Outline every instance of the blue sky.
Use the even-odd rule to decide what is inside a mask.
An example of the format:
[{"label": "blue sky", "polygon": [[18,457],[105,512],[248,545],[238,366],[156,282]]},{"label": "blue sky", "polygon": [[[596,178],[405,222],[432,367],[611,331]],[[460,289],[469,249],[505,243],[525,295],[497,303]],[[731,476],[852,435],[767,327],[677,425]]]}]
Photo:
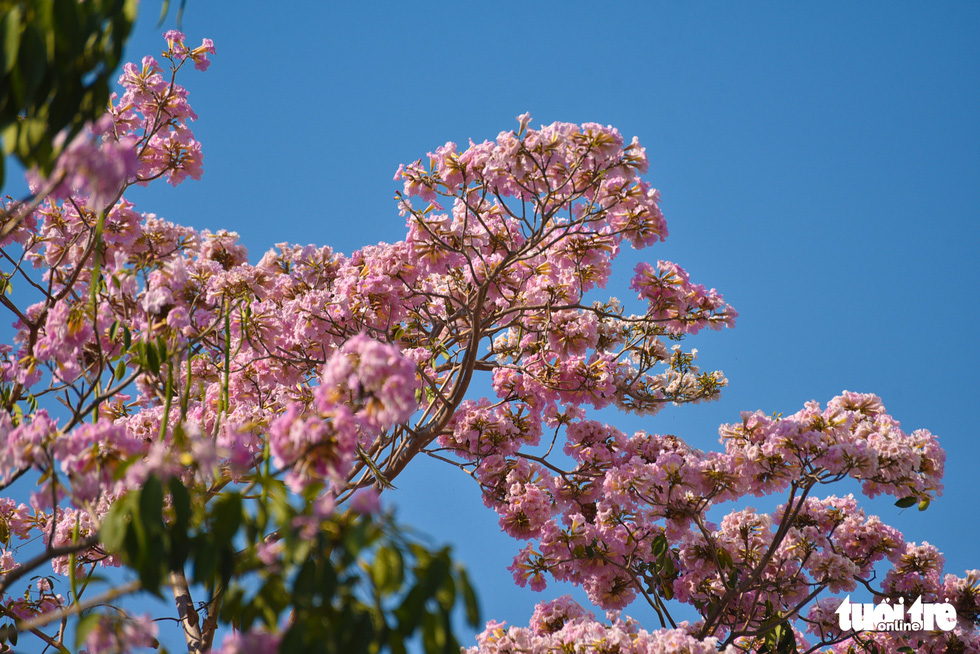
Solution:
[{"label": "blue sky", "polygon": [[[175,189],[161,186],[130,195],[140,209],[197,228],[239,231],[254,261],[277,241],[326,244],[347,253],[365,244],[402,239],[405,225],[393,205],[395,169],[448,141],[481,141],[516,126],[515,116],[530,110],[534,125],[556,121],[605,123],[641,140],[651,160],[648,178],[661,192],[671,235],[665,243],[629,257],[610,283],[608,294],[628,298],[628,272],[638,259],[677,261],[699,282],[718,288],[740,313],[736,329],[692,338],[706,368],[722,368],[732,384],[715,404],[667,409],[652,420],[615,419],[622,429],[677,434],[701,449],[717,448],[717,427],[747,409],[793,413],[811,398],[823,403],[844,389],[877,393],[906,430],[927,428],[939,435],[948,455],[945,495],[926,512],[900,511],[889,501],[864,502],[866,508],[904,531],[908,540],[934,542],[946,555],[948,573],[980,566],[980,528],[973,517],[980,446],[976,428],[978,229],[980,183],[980,5],[971,2],[673,3],[293,3],[282,5],[244,0],[231,4],[189,0],[182,26],[191,44],[212,37],[218,51],[207,74],[189,70],[181,79],[200,118],[194,131],[205,147],[205,177]],[[521,545],[502,534],[471,481],[447,466],[420,464],[400,478],[390,500],[403,518],[441,542],[451,542],[480,589],[485,618],[525,625],[534,603],[565,591],[530,592],[513,585],[506,567]],[[156,3],[146,3],[127,54],[131,61],[162,48],[162,28],[156,25]]]}]

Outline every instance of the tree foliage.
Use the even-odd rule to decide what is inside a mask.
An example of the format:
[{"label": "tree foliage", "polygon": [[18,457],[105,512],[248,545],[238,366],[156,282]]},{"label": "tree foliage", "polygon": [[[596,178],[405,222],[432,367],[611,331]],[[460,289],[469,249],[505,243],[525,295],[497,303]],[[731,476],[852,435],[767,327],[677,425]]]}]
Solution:
[{"label": "tree foliage", "polygon": [[[900,506],[926,507],[940,492],[945,455],[929,431],[904,432],[874,395],[847,392],[788,416],[747,412],[721,428],[723,452],[701,452],[674,435],[623,431],[589,418],[597,408],[654,416],[662,407],[710,401],[728,382],[719,371],[703,371],[683,340],[703,329],[733,327],[737,315],[717,291],[695,283],[681,266],[664,260],[636,265],[631,282],[638,314],[614,298],[598,299],[621,249],[650,247],[668,236],[657,193],[645,179],[647,152],[609,126],[558,123],[533,129],[526,113],[516,129],[462,150],[450,142],[398,170],[397,208],[407,223],[405,240],[368,246],[346,256],[326,246],[278,244],[253,265],[234,232],[199,232],[138,211],[123,197],[129,185],[200,177],[203,152],[189,125],[196,117],[176,76],[189,63],[204,71],[215,46],[208,39],[192,49],[175,30],[166,34],[165,69],[152,56],[122,69],[122,96],[32,181],[37,201],[8,211],[0,242],[4,264],[0,302],[16,322],[14,342],[0,347],[0,486],[34,486],[29,502],[0,499],[0,610],[6,643],[31,636],[64,651],[67,621],[90,652],[158,645],[156,624],[115,604],[123,594],[170,592],[188,651],[400,651],[418,633],[427,652],[458,651],[451,617],[460,607],[473,624],[479,615],[465,572],[443,551],[424,546],[377,511],[377,500],[417,456],[433,457],[470,474],[507,534],[527,542],[510,567],[517,584],[543,590],[552,578],[580,584],[597,607],[613,611],[605,622],[567,597],[540,603],[526,629],[490,622],[470,652],[809,651],[960,651],[977,647],[978,573],[945,574],[935,546],[907,542],[899,531],[864,513],[854,496],[817,495],[845,478],[859,481],[866,495],[891,494]],[[860,587],[887,601],[949,598],[960,620],[953,631],[856,632],[838,627],[834,596]],[[648,630],[617,613],[634,602],[649,604],[659,621]],[[769,514],[742,507],[744,497],[779,494],[786,500]],[[694,625],[676,622],[677,602],[693,606],[703,618]],[[718,525],[708,511],[735,502]],[[102,569],[125,567],[123,582]]]},{"label": "tree foliage", "polygon": [[[4,0],[0,5],[0,85],[5,91],[0,97],[0,133],[3,139],[3,156],[14,155],[26,169],[37,166],[46,174],[50,173],[56,158],[63,146],[103,113],[109,99],[111,83],[136,16],[137,0],[95,0],[83,2],[68,0]],[[0,161],[0,186],[3,182],[3,167]]]}]

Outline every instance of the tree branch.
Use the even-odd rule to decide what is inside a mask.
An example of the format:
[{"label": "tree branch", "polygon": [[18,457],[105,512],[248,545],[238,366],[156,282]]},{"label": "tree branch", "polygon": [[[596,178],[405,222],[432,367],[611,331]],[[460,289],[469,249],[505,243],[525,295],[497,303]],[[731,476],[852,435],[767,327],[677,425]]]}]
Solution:
[{"label": "tree branch", "polygon": [[127,584],[111,589],[100,595],[83,602],[77,602],[60,610],[42,614],[25,621],[16,623],[18,631],[34,630],[50,623],[81,612],[93,607],[103,604],[117,598],[140,590],[140,581],[132,581]]},{"label": "tree branch", "polygon": [[188,648],[188,654],[199,654],[205,651],[204,644],[199,624],[199,619],[192,600],[187,580],[182,570],[175,570],[170,573],[171,585]]}]

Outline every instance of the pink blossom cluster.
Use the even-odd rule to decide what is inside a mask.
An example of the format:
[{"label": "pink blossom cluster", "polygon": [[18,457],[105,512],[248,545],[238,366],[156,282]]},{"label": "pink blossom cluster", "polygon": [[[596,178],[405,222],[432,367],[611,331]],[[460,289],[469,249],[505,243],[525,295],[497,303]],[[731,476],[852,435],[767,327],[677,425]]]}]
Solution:
[{"label": "pink blossom cluster", "polygon": [[[61,152],[51,173],[44,179],[34,170],[29,175],[31,191],[54,198],[85,197],[89,210],[99,211],[116,203],[126,184],[136,180],[144,182],[166,173],[174,186],[187,176],[199,179],[202,173],[200,147],[185,122],[197,118],[186,100],[186,90],[163,77],[163,72],[153,57],[146,56],[140,68],[128,62],[118,83],[126,90],[121,99],[114,95],[108,111],[93,125],[87,126],[69,143],[65,144],[66,136],[62,134],[55,138],[53,146]],[[199,70],[206,70],[209,64],[207,54],[216,52],[211,39],[205,39],[201,46],[190,50],[184,45],[185,36],[174,29],[166,33],[168,49],[163,55],[173,63],[174,73],[189,57]]]},{"label": "pink blossom cluster", "polygon": [[[786,610],[804,603],[813,589],[824,588],[833,593],[855,590],[858,580],[870,578],[875,563],[884,558],[897,559],[904,544],[901,534],[895,529],[883,524],[877,516],[865,516],[852,496],[841,498],[831,496],[822,500],[809,498],[798,506],[781,505],[772,515],[758,513],[750,508],[731,513],[723,519],[720,527],[706,533],[688,532],[681,541],[678,550],[681,574],[673,583],[674,596],[679,600],[706,607],[731,588],[731,575],[737,571],[758,570],[755,592],[730,604],[726,609],[730,614],[726,622],[736,624],[741,620],[759,620],[760,603]],[[780,541],[776,543],[777,528],[788,524]]]},{"label": "pink blossom cluster", "polygon": [[[107,514],[115,497],[106,496],[100,498],[99,502],[90,508],[80,509],[69,508],[56,510],[45,516],[37,523],[38,529],[44,529],[46,545],[53,548],[67,546],[79,539],[85,539],[96,535],[102,520]],[[80,577],[88,573],[94,564],[104,567],[119,567],[123,562],[97,545],[77,552],[74,558],[74,574]],[[51,561],[51,568],[55,574],[67,576],[72,574],[72,557],[68,555],[54,557]]]},{"label": "pink blossom cluster", "polygon": [[541,434],[541,426],[540,417],[534,413],[526,416],[527,404],[516,407],[511,403],[492,403],[487,397],[479,400],[464,400],[455,414],[450,424],[453,432],[442,435],[440,443],[471,455],[481,456],[498,455],[511,455],[526,445],[534,446],[538,444]]},{"label": "pink blossom cluster", "polygon": [[85,642],[86,649],[79,651],[92,654],[111,653],[129,653],[145,647],[155,647],[159,645],[156,639],[157,631],[157,625],[148,614],[137,616],[105,616],[101,617],[86,637]]},{"label": "pink blossom cluster", "polygon": [[246,632],[237,632],[226,635],[219,648],[214,650],[215,654],[267,654],[278,651],[279,636],[265,631],[255,630],[250,630]]},{"label": "pink blossom cluster", "polygon": [[[533,302],[558,294],[570,304],[578,300],[584,292],[607,281],[610,264],[624,239],[640,248],[667,237],[666,223],[658,206],[659,195],[639,177],[648,167],[645,151],[636,140],[624,147],[622,136],[613,128],[590,123],[582,125],[555,123],[537,130],[522,128],[521,134],[501,131],[496,140],[473,144],[462,153],[452,141],[429,155],[431,167],[424,167],[421,160],[399,168],[394,179],[404,181],[403,212],[410,214],[408,239],[415,257],[446,268],[467,262],[462,272],[479,280],[489,275],[504,274],[491,293],[491,301],[506,302],[511,293],[501,284],[524,277],[522,284],[507,284]],[[510,271],[495,269],[514,251],[522,251],[526,262]],[[429,213],[432,208],[440,211],[439,197],[453,199],[452,215]],[[414,196],[431,203],[428,211],[414,209],[409,200]],[[554,241],[538,238],[543,232],[566,237]]]},{"label": "pink blossom cluster", "polygon": [[17,503],[9,498],[0,498],[0,541],[6,546],[11,542],[11,535],[15,535],[22,540],[28,538],[33,525],[33,518],[30,513],[30,507],[23,503]]},{"label": "pink blossom cluster", "polygon": [[[712,618],[699,634],[724,636],[740,625],[765,624],[773,610],[795,615],[820,591],[847,592],[875,576],[875,566],[886,558],[896,567],[885,576],[884,591],[926,592],[920,565],[898,565],[909,556],[902,533],[861,511],[854,496],[817,498],[809,495],[814,488],[850,476],[863,481],[866,494],[885,493],[926,502],[940,493],[944,454],[929,432],[904,433],[875,396],[845,392],[822,409],[815,403],[787,418],[769,418],[757,413],[744,413],[742,424],[721,427],[726,452],[701,452],[675,437],[635,433],[631,438],[613,427],[581,418],[575,411],[552,415],[550,424],[564,433],[564,452],[576,465],[560,467],[520,449],[524,444],[518,435],[508,445],[486,404],[456,424],[468,426],[450,443],[474,459],[485,502],[499,514],[502,530],[517,538],[530,541],[510,566],[516,582],[542,591],[550,577],[582,586],[596,606],[619,610],[641,596],[649,602],[652,593],[691,604]],[[788,490],[791,498],[769,515],[747,508],[732,510],[716,527],[706,515],[715,504]],[[950,574],[948,585],[960,588],[961,603],[975,614],[976,585]],[[942,558],[931,569],[929,592],[939,592]],[[972,626],[965,633],[976,638]]]},{"label": "pink blossom cluster", "polygon": [[417,410],[415,363],[406,357],[395,347],[375,341],[362,334],[347,341],[325,364],[320,383],[313,391],[314,414],[305,416],[305,404],[294,402],[270,425],[269,440],[272,455],[277,466],[291,468],[286,480],[294,490],[299,491],[311,482],[330,480],[340,489],[345,484],[358,447],[367,447],[376,440],[377,434],[407,420]]},{"label": "pink blossom cluster", "polygon": [[927,603],[950,603],[956,612],[957,623],[953,630],[948,632],[937,630],[930,631],[843,633],[840,628],[837,610],[841,602],[840,598],[827,597],[814,603],[806,616],[807,632],[824,639],[828,637],[841,640],[830,651],[841,654],[852,651],[856,646],[867,650],[877,646],[878,651],[897,654],[909,651],[935,653],[957,651],[974,653],[980,651],[980,643],[976,631],[977,619],[980,614],[980,570],[969,570],[963,578],[948,574],[942,577],[943,557],[934,546],[924,542],[920,544],[904,542],[891,559],[892,565],[885,576],[880,599],[894,605],[904,601],[904,606],[909,607],[918,599]]},{"label": "pink blossom cluster", "polygon": [[899,422],[887,414],[878,396],[845,392],[821,410],[817,402],[809,402],[802,411],[786,418],[774,418],[760,413],[742,413],[742,424],[723,425],[719,430],[727,452],[738,464],[741,478],[749,482],[747,492],[758,495],[784,490],[793,480],[810,473],[826,476],[849,476],[863,482],[863,491],[870,497],[885,493],[899,498],[911,497],[926,501],[941,494],[945,455],[936,438],[926,430],[918,430],[910,434],[901,431]]},{"label": "pink blossom cluster", "polygon": [[42,614],[60,609],[65,605],[65,597],[55,593],[50,578],[44,577],[35,580],[29,588],[19,597],[7,599],[3,604],[3,608],[9,616],[22,620],[29,619]]},{"label": "pink blossom cluster", "polygon": [[[165,306],[144,283],[159,267],[179,276],[185,248],[201,245],[207,254],[218,240],[138,212],[121,195],[127,186],[163,176],[175,184],[188,176],[201,177],[201,149],[186,123],[196,118],[174,76],[187,57],[203,68],[213,43],[188,52],[182,34],[168,33],[169,82],[153,58],[144,59],[141,69],[128,64],[119,82],[125,94],[114,97],[108,111],[97,123],[64,146],[49,178],[28,173],[32,190],[45,198],[36,211],[18,222],[1,244],[17,275],[41,292],[41,300],[14,312],[14,344],[0,347],[0,379],[7,404],[0,414],[0,484],[5,489],[33,468],[41,475],[29,505],[0,501],[1,584],[7,589],[7,573],[21,575],[23,562],[37,552],[28,544],[12,544],[12,536],[24,542],[38,539],[52,551],[70,551],[78,542],[93,539],[113,502],[152,474],[196,476],[173,452],[173,432],[161,438],[161,393],[145,378],[138,379],[137,351],[127,341],[160,344],[154,351],[156,362],[189,343],[186,337],[155,317]],[[53,573],[62,574],[84,579],[96,564],[119,566],[120,562],[96,545],[49,557]],[[46,580],[37,593],[0,597],[9,615],[25,620],[65,605]],[[188,419],[182,431],[193,436],[185,448],[198,467],[209,464],[205,445],[214,441],[200,436],[200,409],[171,412],[173,426]],[[93,631],[96,651],[148,644],[127,620],[107,629]],[[69,417],[56,420],[36,404],[61,392]],[[128,405],[129,396],[119,392],[134,380],[147,393]],[[30,266],[41,271],[31,277]]]},{"label": "pink blossom cluster", "polygon": [[740,651],[731,645],[721,648],[717,638],[698,639],[687,632],[685,623],[678,628],[666,629],[650,632],[641,628],[637,622],[629,618],[621,619],[617,612],[609,612],[609,622],[597,621],[593,613],[584,609],[568,595],[555,600],[539,604],[535,610],[528,627],[507,627],[505,623],[489,622],[484,632],[477,636],[478,646],[463,650],[468,654],[502,654],[516,652],[531,654],[549,654],[553,652],[616,652],[620,654],[674,654],[680,652],[691,654],[733,654]]},{"label": "pink blossom cluster", "polygon": [[50,197],[66,198],[72,195],[87,195],[90,207],[97,209],[105,207],[115,199],[126,183],[135,176],[138,166],[138,159],[135,148],[135,137],[129,136],[118,138],[114,131],[115,124],[110,114],[105,114],[93,125],[88,125],[67,144],[65,132],[55,138],[53,145],[56,150],[61,150],[54,169],[45,179],[35,171],[29,172],[29,185],[32,192],[43,192]]},{"label": "pink blossom cluster", "polygon": [[[0,412],[0,483],[5,489],[34,468],[41,476],[29,506],[0,501],[3,575],[21,566],[9,535],[64,549],[96,533],[111,504],[153,475],[178,477],[199,497],[210,498],[231,481],[252,488],[274,476],[305,497],[319,495],[321,514],[340,501],[365,511],[377,510],[377,494],[417,455],[451,456],[477,479],[504,532],[528,542],[511,567],[516,582],[540,590],[552,579],[576,582],[603,609],[620,609],[639,599],[660,609],[667,598],[691,603],[705,616],[699,624],[646,632],[629,619],[601,622],[566,598],[539,606],[528,630],[490,623],[473,651],[705,651],[741,644],[739,630],[763,629],[777,613],[823,625],[826,605],[807,606],[821,592],[849,591],[888,561],[883,593],[953,593],[966,615],[976,615],[977,575],[944,576],[938,551],[906,543],[901,534],[861,510],[853,496],[816,498],[814,488],[848,477],[861,481],[866,495],[886,494],[925,506],[942,492],[944,453],[928,430],[905,433],[874,396],[845,392],[822,408],[814,402],[788,418],[751,413],[720,429],[724,452],[701,452],[675,436],[624,432],[586,417],[586,408],[613,408],[651,416],[664,406],[712,400],[728,382],[720,371],[701,371],[696,351],[666,344],[701,329],[733,326],[736,314],[717,291],[692,282],[684,269],[670,262],[637,265],[631,286],[649,308],[633,316],[616,300],[586,301],[586,294],[606,286],[621,248],[650,246],[668,235],[657,192],[641,178],[648,165],[645,150],[610,127],[556,123],[533,130],[528,114],[518,117],[519,129],[461,150],[451,142],[395,174],[404,185],[397,202],[407,224],[406,240],[367,246],[346,256],[324,246],[279,244],[253,264],[234,231],[197,231],[136,210],[121,194],[129,184],[200,177],[203,155],[187,123],[196,117],[174,75],[187,60],[204,70],[212,42],[190,50],[179,32],[167,32],[170,80],[152,57],[127,66],[99,138],[128,163],[96,189],[79,163],[71,197],[52,196],[8,236],[16,272],[43,296],[14,312],[15,342],[0,347],[0,386],[7,410]],[[79,577],[117,561],[98,546],[87,546],[70,556],[51,556],[54,573]],[[718,504],[787,491],[787,501],[770,515],[740,505],[715,524],[706,516]],[[153,633],[131,621],[99,626],[97,643],[147,642]],[[222,647],[227,654],[276,647],[275,633],[251,632],[230,636]],[[68,416],[56,420],[37,404],[57,397],[65,402]],[[274,568],[282,548],[263,541],[258,558]],[[473,397],[478,375],[490,383],[494,397]],[[975,627],[964,622],[957,636],[975,642]],[[41,591],[37,612],[59,603]]]},{"label": "pink blossom cluster", "polygon": [[724,303],[722,296],[714,289],[706,290],[703,285],[691,283],[687,272],[676,264],[666,261],[658,261],[656,269],[644,262],[638,263],[630,287],[638,292],[641,299],[645,299],[651,304],[647,314],[656,322],[663,322],[672,333],[696,333],[705,325],[717,330],[725,326],[733,327],[737,312],[730,306]]},{"label": "pink blossom cluster", "polygon": [[[660,339],[667,332],[645,316],[625,316],[619,303],[582,305],[582,294],[607,282],[611,264],[624,238],[639,247],[667,234],[655,193],[638,176],[647,163],[637,142],[625,146],[613,128],[556,124],[546,129],[507,133],[458,155],[460,175],[439,191],[453,198],[452,217],[434,217],[401,200],[409,225],[407,241],[365,247],[346,258],[327,247],[279,245],[253,266],[234,232],[198,232],[142,212],[123,197],[103,211],[78,194],[64,202],[46,201],[16,232],[24,261],[38,267],[51,292],[17,316],[15,343],[3,351],[3,383],[22,398],[51,396],[67,385],[77,390],[71,418],[59,424],[42,410],[5,426],[10,435],[0,453],[0,477],[10,483],[30,468],[48,472],[34,496],[35,527],[48,526],[52,547],[71,543],[73,525],[92,535],[108,504],[152,475],[178,475],[190,485],[249,480],[268,455],[295,491],[322,484],[338,495],[375,478],[366,458],[381,476],[397,474],[417,445],[456,440],[479,453],[506,456],[537,442],[560,403],[601,407],[615,403],[652,414],[662,403],[711,398],[724,380],[676,363]],[[126,93],[111,106],[112,134],[135,151],[139,168],[126,184],[163,178],[175,183],[200,174],[200,149],[187,124],[195,118],[184,89],[165,77],[155,60],[145,57],[141,66],[127,65],[119,81]],[[547,518],[535,483],[516,484],[510,494],[536,525]],[[498,403],[462,398],[476,367],[491,370]],[[183,62],[209,50],[188,51],[177,33],[169,33],[167,56],[174,74]],[[115,562],[96,547],[75,556],[79,567]],[[517,535],[535,533],[517,513],[507,528]],[[531,208],[519,216],[512,205],[488,198],[509,197]],[[554,175],[564,179],[565,195],[551,193]],[[68,573],[67,556],[53,562],[56,572]],[[456,156],[444,148],[441,159],[449,167]],[[100,420],[83,421],[97,406]]]},{"label": "pink blossom cluster", "polygon": [[117,131],[139,134],[139,165],[136,181],[144,185],[152,179],[164,176],[174,187],[188,176],[199,180],[203,172],[201,146],[187,125],[187,121],[196,120],[197,116],[188,104],[186,89],[174,83],[173,77],[187,59],[191,59],[198,70],[206,70],[209,64],[207,54],[216,52],[211,39],[204,39],[202,45],[189,51],[184,42],[185,37],[180,31],[172,30],[166,33],[168,48],[163,55],[170,63],[172,73],[170,81],[165,79],[163,70],[152,56],[144,57],[139,67],[131,63],[125,64],[119,83],[125,90],[123,96],[111,104],[109,113],[114,119]]},{"label": "pink blossom cluster", "polygon": [[201,45],[193,49],[189,49],[184,45],[185,35],[177,30],[169,30],[163,35],[168,44],[168,54],[178,65],[188,58],[193,61],[196,69],[202,71],[206,71],[210,65],[207,55],[217,53],[212,39],[204,38]]},{"label": "pink blossom cluster", "polygon": [[[411,165],[399,167],[395,180],[403,180],[405,197],[417,196],[426,201],[435,201],[440,196],[463,196],[468,202],[481,196],[465,192],[484,185],[493,189],[497,198],[541,199],[538,219],[557,221],[575,219],[582,222],[583,232],[596,232],[626,238],[637,248],[665,239],[667,233],[666,224],[657,204],[660,195],[638,177],[649,168],[645,152],[636,139],[624,146],[623,138],[615,128],[589,123],[580,126],[567,123],[555,123],[537,130],[525,128],[530,119],[527,115],[520,117],[521,133],[501,132],[495,142],[472,143],[464,152],[459,152],[455,143],[449,142],[429,155],[431,167],[427,169],[420,160]],[[559,218],[558,213],[570,211],[570,218]],[[498,204],[502,214],[508,214],[507,209]]]}]

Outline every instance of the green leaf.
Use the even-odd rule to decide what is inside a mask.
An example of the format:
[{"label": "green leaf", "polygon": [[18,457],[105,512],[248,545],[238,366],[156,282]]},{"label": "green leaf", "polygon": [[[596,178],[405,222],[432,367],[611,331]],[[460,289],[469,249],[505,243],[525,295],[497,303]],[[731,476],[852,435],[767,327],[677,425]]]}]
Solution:
[{"label": "green leaf", "polygon": [[169,0],[162,0],[161,5],[161,12],[158,21],[158,28],[163,25],[165,19],[169,10]]},{"label": "green leaf", "polygon": [[0,22],[0,42],[2,46],[0,50],[0,71],[4,74],[9,73],[16,63],[21,39],[21,28],[22,12],[19,5],[15,5],[7,11]]},{"label": "green leaf", "polygon": [[909,497],[901,498],[895,502],[895,506],[902,508],[908,508],[918,503],[917,498],[911,496]]},{"label": "green leaf", "polygon": [[[138,0],[125,0],[122,12],[124,20],[131,25],[136,21],[138,5],[139,4]],[[185,1],[187,0],[182,0],[181,7],[182,8]]]},{"label": "green leaf", "polygon": [[[15,623],[10,623],[0,626],[0,645],[1,645],[9,641],[11,644],[16,645],[18,632]],[[5,648],[4,651],[8,651]]]},{"label": "green leaf", "polygon": [[[6,156],[17,152],[17,140],[19,124],[15,122],[3,126],[2,134],[0,132],[0,138],[2,138],[3,150],[3,155]],[[13,90],[16,80],[11,80],[11,87]]]},{"label": "green leaf", "polygon": [[[47,51],[43,37],[34,24],[27,23],[24,27],[21,37],[20,47],[17,56],[16,76],[20,76],[21,90],[20,100],[22,104],[29,104],[39,105],[42,99],[34,97],[43,79],[48,66]],[[21,153],[26,154],[33,151],[33,143],[30,149]]]},{"label": "green leaf", "polygon": [[79,3],[75,0],[55,0],[54,7],[54,31],[56,38],[56,48],[70,55],[81,49],[82,45],[80,38],[81,27],[78,14],[78,7]]},{"label": "green leaf", "polygon": [[152,342],[141,343],[141,348],[144,352],[146,365],[150,371],[157,375],[159,374],[161,361],[157,351]]},{"label": "green leaf", "polygon": [[[451,574],[446,574],[443,583],[437,591],[435,595],[438,603],[444,612],[448,613],[455,604],[456,594],[455,582]],[[447,566],[450,564],[447,560]]]},{"label": "green leaf", "polygon": [[192,514],[191,507],[191,499],[189,493],[181,481],[176,477],[171,477],[168,484],[172,499],[172,503],[175,513],[175,519],[174,528],[181,531],[186,531]]},{"label": "green leaf", "polygon": [[212,524],[211,535],[215,543],[219,545],[230,545],[242,522],[242,508],[241,495],[236,492],[228,492],[219,497],[214,505],[212,516]]},{"label": "green leaf", "polygon": [[75,641],[75,649],[77,650],[81,648],[89,634],[98,623],[101,616],[95,613],[90,613],[80,618],[76,626]]},{"label": "green leaf", "polygon": [[918,511],[922,511],[926,510],[929,506],[931,501],[927,496],[918,502]]},{"label": "green leaf", "polygon": [[368,466],[375,478],[375,479],[380,486],[385,489],[394,489],[396,488],[386,477],[370,456],[366,453],[360,445],[357,445],[356,451],[361,461]]},{"label": "green leaf", "polygon": [[335,594],[340,586],[336,569],[326,560],[322,560],[324,561],[317,569],[317,581],[320,594],[325,600],[330,600]]},{"label": "green leaf", "polygon": [[134,456],[119,463],[113,472],[113,480],[117,481],[123,478],[126,474],[130,467],[138,461],[141,457]]},{"label": "green leaf", "polygon": [[432,559],[430,563],[417,571],[416,576],[421,578],[418,584],[426,598],[435,597],[445,582],[445,578],[449,576],[450,567],[445,558],[439,556]]},{"label": "green leaf", "polygon": [[465,569],[459,568],[458,575],[459,587],[463,597],[467,623],[472,627],[476,628],[480,626],[480,612],[477,596]]},{"label": "green leaf", "polygon": [[662,534],[660,534],[652,541],[651,550],[654,556],[658,559],[662,558],[667,553],[668,545],[666,537]]},{"label": "green leaf", "polygon": [[417,585],[411,588],[400,605],[395,611],[396,617],[398,618],[399,630],[406,634],[412,633],[418,626],[424,610],[424,603],[426,599],[420,587]]},{"label": "green leaf", "polygon": [[190,540],[188,536],[188,531],[192,514],[190,495],[178,478],[172,477],[169,481],[168,486],[170,491],[174,513],[174,520],[170,527],[171,536],[170,541],[171,546],[169,563],[171,569],[182,569],[190,553]]},{"label": "green leaf", "polygon": [[261,609],[262,616],[268,626],[274,626],[278,624],[278,618],[282,611],[289,606],[290,596],[280,576],[274,576],[269,578],[256,596],[254,603],[257,608]]},{"label": "green leaf", "polygon": [[167,561],[167,542],[163,520],[163,495],[162,486],[157,478],[151,477],[145,481],[137,499],[138,512],[131,524],[135,540],[128,543],[131,560],[139,575],[142,586],[146,590],[159,595],[159,588]]},{"label": "green leaf", "polygon": [[50,145],[44,142],[47,132],[47,117],[45,111],[38,110],[35,117],[24,119],[14,126],[16,133],[16,150],[19,156],[28,156],[41,153],[45,149],[50,150]]},{"label": "green leaf", "polygon": [[243,630],[248,628],[248,625],[243,625],[239,618],[244,614],[244,590],[239,586],[232,586],[227,590],[221,603],[220,614],[220,618],[226,622],[233,622],[236,627]]},{"label": "green leaf", "polygon": [[304,621],[293,621],[289,628],[283,636],[278,647],[279,651],[284,652],[299,652],[308,651],[307,642],[307,632]]},{"label": "green leaf", "polygon": [[213,581],[217,564],[218,553],[215,544],[204,534],[199,537],[194,539],[192,548],[194,559],[193,577],[197,583],[209,583]]},{"label": "green leaf", "polygon": [[404,635],[395,630],[390,630],[388,637],[387,644],[392,654],[407,654],[407,650],[405,646],[405,639]]},{"label": "green leaf", "polygon": [[447,643],[447,633],[444,625],[437,615],[427,612],[423,618],[423,644],[427,654],[440,654],[445,651]]},{"label": "green leaf", "polygon": [[771,654],[797,654],[797,649],[795,635],[788,621],[786,621],[775,626],[765,637],[765,643],[759,652],[767,652]]},{"label": "green leaf", "polygon": [[298,609],[308,609],[313,608],[317,589],[315,569],[316,565],[314,560],[308,559],[303,565],[297,574],[293,584],[292,593],[293,600]]},{"label": "green leaf", "polygon": [[721,567],[734,568],[734,562],[730,553],[726,549],[719,547],[717,550],[718,561]]},{"label": "green leaf", "polygon": [[99,538],[108,551],[115,553],[122,553],[125,542],[126,534],[129,528],[131,517],[129,502],[124,500],[114,503],[103,520],[99,530]]},{"label": "green leaf", "polygon": [[371,579],[381,595],[388,595],[398,590],[404,581],[404,570],[403,557],[399,551],[383,545],[378,551],[370,568]]},{"label": "green leaf", "polygon": [[164,501],[162,485],[157,477],[151,476],[145,482],[139,494],[139,512],[142,523],[148,534],[158,534],[163,528],[162,514]]}]

